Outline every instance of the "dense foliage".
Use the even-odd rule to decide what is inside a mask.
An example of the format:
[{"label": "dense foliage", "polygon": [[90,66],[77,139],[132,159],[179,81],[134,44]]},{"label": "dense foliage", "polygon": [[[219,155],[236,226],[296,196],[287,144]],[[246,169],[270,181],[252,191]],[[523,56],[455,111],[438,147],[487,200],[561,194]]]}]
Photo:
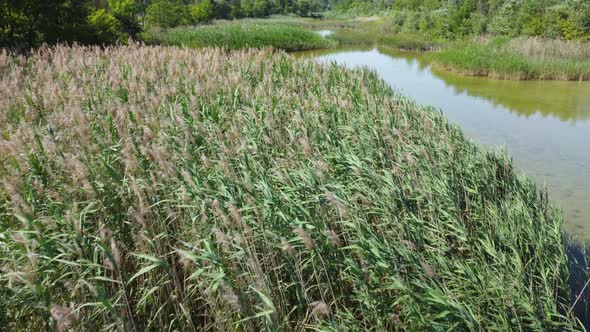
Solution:
[{"label": "dense foliage", "polygon": [[511,36],[526,35],[570,39],[590,39],[590,2],[586,0],[368,0],[57,0],[53,1],[37,0],[1,0],[0,5],[0,45],[15,47],[37,46],[44,42],[53,43],[60,41],[76,41],[84,43],[105,43],[126,40],[129,36],[134,37],[143,29],[155,26],[167,28],[198,24],[215,19],[232,19],[248,17],[264,17],[274,14],[293,14],[303,16],[313,16],[326,10],[353,15],[362,15],[378,13],[390,17],[397,32],[423,32],[432,36],[455,39],[466,35],[486,33]]},{"label": "dense foliage", "polygon": [[280,23],[267,23],[262,20],[243,20],[239,21],[225,21],[212,24],[194,27],[180,27],[168,29],[151,28],[141,36],[147,43],[166,45],[185,46],[194,48],[213,47],[222,47],[228,49],[243,49],[251,47],[261,48],[268,47],[289,51],[297,51],[333,47],[337,45],[336,41],[324,38],[317,33],[298,26]]},{"label": "dense foliage", "polygon": [[129,36],[135,36],[140,30],[139,15],[142,1],[136,0],[80,0],[2,0],[0,4],[0,46],[17,47],[25,47],[38,46],[42,43],[51,43],[74,41],[87,44],[96,43],[111,43]]},{"label": "dense foliage", "polygon": [[427,33],[435,37],[458,38],[466,35],[486,33],[511,36],[526,35],[570,39],[590,39],[590,2],[586,0],[425,0],[392,0],[388,2],[381,0],[342,0],[336,3],[337,11],[355,14],[366,14],[387,11],[384,15],[390,16],[393,20],[393,25],[403,32],[422,32]]},{"label": "dense foliage", "polygon": [[548,206],[547,197],[531,181],[517,174],[508,158],[477,148],[438,112],[421,108],[395,93],[371,72],[317,64],[268,50],[233,51],[133,45],[116,47],[42,47],[29,57],[0,54],[0,121],[3,125],[0,140],[0,327],[18,331],[60,330],[180,331],[375,330],[567,331],[578,328],[568,309],[571,305],[561,217]]},{"label": "dense foliage", "polygon": [[17,47],[25,47],[38,46],[45,42],[50,43],[74,41],[86,44],[105,43],[113,43],[119,41],[126,41],[128,37],[134,37],[143,29],[154,26],[163,27],[175,27],[181,25],[189,25],[207,22],[213,19],[230,19],[246,17],[262,17],[274,14],[283,14],[292,13],[304,16],[312,15],[321,9],[315,0],[109,0],[0,0],[0,46]]}]

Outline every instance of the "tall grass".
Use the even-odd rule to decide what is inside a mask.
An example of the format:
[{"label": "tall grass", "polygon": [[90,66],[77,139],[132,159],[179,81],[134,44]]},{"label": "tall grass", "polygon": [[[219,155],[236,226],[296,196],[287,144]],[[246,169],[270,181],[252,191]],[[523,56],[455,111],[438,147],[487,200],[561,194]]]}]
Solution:
[{"label": "tall grass", "polygon": [[337,30],[335,34],[329,37],[335,40],[341,45],[345,46],[358,45],[368,45],[383,46],[405,51],[432,51],[440,49],[441,42],[429,39],[425,36],[417,34],[400,33],[390,34],[382,34],[368,31],[358,30]]},{"label": "tall grass", "polygon": [[567,41],[552,40],[529,37],[520,37],[512,40],[498,39],[458,43],[432,56],[438,66],[454,71],[469,75],[486,76],[503,79],[514,79],[527,80],[531,79],[564,80],[590,80],[590,43]]},{"label": "tall grass", "polygon": [[0,184],[0,326],[7,330],[236,330],[241,331],[280,330],[574,330],[580,328],[569,311],[568,272],[561,218],[548,204],[547,195],[526,178],[515,173],[509,158],[476,147],[439,113],[419,107],[395,93],[372,72],[320,65],[268,50],[238,51],[131,45],[123,47],[43,47],[29,57],[1,56],[0,99]]},{"label": "tall grass", "polygon": [[350,25],[337,26],[333,29],[335,33],[329,37],[339,42],[339,44],[344,46],[357,45],[374,45],[390,47],[405,51],[430,51],[439,49],[441,42],[428,37],[424,34],[414,33],[399,32],[388,18],[381,18],[376,20],[360,21],[353,21],[355,25],[349,24]]},{"label": "tall grass", "polygon": [[580,60],[586,60],[590,59],[590,42],[571,41],[556,39],[549,39],[537,37],[517,37],[507,42],[505,48],[509,53],[522,55],[537,60],[573,59]]},{"label": "tall grass", "polygon": [[296,25],[279,23],[260,23],[261,20],[251,21],[246,20],[234,22],[219,21],[214,24],[194,27],[181,27],[173,29],[152,29],[144,33],[143,37],[147,42],[168,45],[185,46],[194,48],[213,47],[221,47],[232,49],[271,47],[288,51],[308,50],[335,46],[334,42],[327,39],[314,32]]}]

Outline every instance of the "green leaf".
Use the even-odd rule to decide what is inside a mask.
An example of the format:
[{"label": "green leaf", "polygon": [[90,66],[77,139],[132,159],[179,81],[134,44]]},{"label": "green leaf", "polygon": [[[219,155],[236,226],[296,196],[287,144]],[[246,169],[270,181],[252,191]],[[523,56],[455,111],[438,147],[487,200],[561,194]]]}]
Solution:
[{"label": "green leaf", "polygon": [[150,295],[160,288],[159,286],[154,286],[141,297],[138,302],[137,305],[140,307],[145,303]]},{"label": "green leaf", "polygon": [[159,264],[152,264],[141,269],[128,280],[128,283],[131,283],[133,280],[142,275],[160,266]]}]

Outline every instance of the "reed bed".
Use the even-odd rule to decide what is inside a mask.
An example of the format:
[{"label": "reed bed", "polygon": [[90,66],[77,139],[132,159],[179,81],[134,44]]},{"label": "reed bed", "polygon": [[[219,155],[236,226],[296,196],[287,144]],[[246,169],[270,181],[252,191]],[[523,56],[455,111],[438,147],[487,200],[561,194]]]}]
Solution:
[{"label": "reed bed", "polygon": [[235,51],[130,45],[117,47],[42,47],[26,58],[4,54],[0,58],[0,110],[0,326],[7,330],[202,330],[271,331],[282,330],[418,330],[523,330],[532,331],[581,329],[569,310],[568,272],[561,218],[548,204],[547,194],[515,171],[509,158],[474,146],[438,112],[420,107],[394,92],[371,71],[320,65],[267,49]]},{"label": "reed bed", "polygon": [[423,35],[410,33],[395,33],[389,34],[372,31],[354,30],[337,30],[331,38],[338,41],[339,45],[346,46],[356,45],[371,46],[380,46],[393,48],[402,51],[417,51],[422,52],[439,50],[442,44],[441,42],[430,39]]},{"label": "reed bed", "polygon": [[243,20],[234,22],[224,21],[218,21],[213,24],[193,27],[182,27],[171,29],[162,29],[154,28],[144,33],[142,37],[148,43],[179,46],[185,46],[194,48],[215,47],[221,47],[229,49],[272,47],[288,51],[297,51],[326,48],[336,46],[335,42],[322,37],[316,33],[300,26],[272,21],[266,22],[262,20]]},{"label": "reed bed", "polygon": [[560,59],[569,59],[586,60],[590,59],[590,42],[575,41],[567,40],[540,38],[542,37],[516,37],[508,42],[505,47],[508,52],[521,55],[539,60]]},{"label": "reed bed", "polygon": [[359,21],[355,21],[355,25],[343,26],[334,25],[334,33],[330,38],[336,40],[341,46],[359,45],[380,46],[394,48],[403,51],[432,51],[440,49],[442,41],[431,38],[424,34],[412,32],[399,32],[388,18],[381,18],[376,20]]},{"label": "reed bed", "polygon": [[456,43],[438,53],[432,55],[436,65],[445,69],[469,75],[480,76],[488,76],[501,79],[534,80],[590,80],[590,43],[584,42],[555,40],[532,37],[519,37],[514,39],[493,39],[485,38],[481,40]]}]

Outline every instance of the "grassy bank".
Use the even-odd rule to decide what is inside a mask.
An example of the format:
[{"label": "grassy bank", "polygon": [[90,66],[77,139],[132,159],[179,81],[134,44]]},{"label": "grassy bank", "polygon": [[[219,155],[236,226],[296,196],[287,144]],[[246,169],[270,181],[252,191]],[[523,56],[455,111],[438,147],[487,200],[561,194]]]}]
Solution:
[{"label": "grassy bank", "polygon": [[[352,46],[357,45],[370,46],[375,45],[384,46],[397,49],[404,51],[430,51],[439,49],[442,45],[442,41],[430,38],[425,35],[417,33],[399,33],[387,18],[372,18],[363,20],[334,20],[333,26],[334,34],[329,37],[335,40],[342,46]],[[324,24],[325,28],[329,28],[331,20],[327,20]]]},{"label": "grassy bank", "polygon": [[419,107],[395,93],[372,72],[320,65],[268,50],[229,52],[223,50],[133,46],[41,49],[29,58],[0,55],[0,85],[7,88],[0,97],[2,130],[0,154],[0,323],[7,330],[40,330],[75,326],[81,330],[276,330],[282,327],[287,330],[573,330],[578,327],[569,312],[568,272],[561,219],[531,181],[515,173],[509,158],[476,147],[439,113]]},{"label": "grassy bank", "polygon": [[328,38],[337,41],[340,46],[381,46],[404,51],[433,51],[430,57],[439,68],[467,75],[486,76],[502,79],[537,80],[590,80],[590,42],[570,41],[532,37],[503,38],[483,37],[469,37],[469,39],[455,41],[435,38],[426,34],[417,32],[406,32],[394,23],[390,17],[375,17],[371,19],[329,19],[320,21],[288,19],[276,19],[272,21],[296,25],[333,30],[334,34]]},{"label": "grassy bank", "polygon": [[302,27],[291,24],[278,23],[263,23],[259,20],[252,21],[244,20],[235,22],[220,21],[213,24],[194,27],[181,27],[173,29],[155,29],[149,30],[143,34],[143,39],[150,43],[168,45],[185,46],[194,48],[215,47],[221,47],[233,49],[272,47],[288,51],[293,51],[326,48],[336,46],[334,42]]},{"label": "grassy bank", "polygon": [[438,50],[441,46],[442,42],[428,39],[424,36],[416,34],[405,34],[401,33],[395,34],[388,34],[363,30],[339,30],[329,37],[339,42],[339,45],[347,46],[360,45],[367,46],[372,45],[383,46],[403,51],[431,51]]},{"label": "grassy bank", "polygon": [[502,79],[537,80],[590,80],[590,43],[544,39],[529,37],[521,37],[513,39],[485,39],[456,43],[440,52],[432,55],[436,65],[442,68],[467,75],[486,76]]}]

